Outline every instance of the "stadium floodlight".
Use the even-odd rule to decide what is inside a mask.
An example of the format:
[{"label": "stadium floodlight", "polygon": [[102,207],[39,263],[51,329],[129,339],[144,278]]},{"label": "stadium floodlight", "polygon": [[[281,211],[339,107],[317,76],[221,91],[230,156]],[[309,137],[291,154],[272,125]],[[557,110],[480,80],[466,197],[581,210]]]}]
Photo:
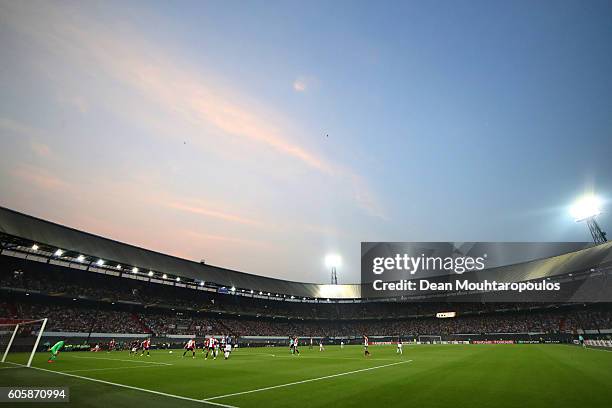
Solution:
[{"label": "stadium floodlight", "polygon": [[339,255],[335,254],[328,254],[325,258],[325,264],[327,267],[331,269],[331,284],[333,285],[338,284],[337,275],[337,269],[341,264],[342,259]]},{"label": "stadium floodlight", "polygon": [[82,262],[80,263],[84,262],[85,258],[83,255],[79,255],[76,259],[78,260],[76,261]]},{"label": "stadium floodlight", "polygon": [[202,280],[199,284],[200,286],[204,286],[205,284],[204,280],[203,282]]},{"label": "stadium floodlight", "polygon": [[149,277],[151,277],[155,274],[154,273],[153,271],[149,271],[148,274]]},{"label": "stadium floodlight", "polygon": [[163,279],[167,279],[168,278],[167,274],[163,274],[162,277]]},{"label": "stadium floodlight", "polygon": [[593,195],[586,195],[577,200],[570,208],[570,213],[576,222],[580,222],[584,221],[586,222],[594,242],[598,244],[607,242],[606,234],[600,227],[596,221],[595,218],[602,213],[601,208],[601,200],[597,197]]},{"label": "stadium floodlight", "polygon": [[269,293],[268,291],[267,296],[270,296],[270,292]]},{"label": "stadium floodlight", "polygon": [[64,252],[63,250],[59,249],[57,249],[54,254],[54,256],[59,257],[61,257]]},{"label": "stadium floodlight", "polygon": [[138,274],[139,269],[137,267],[133,267],[132,270],[132,272],[136,274],[137,272]]},{"label": "stadium floodlight", "polygon": [[181,278],[180,280],[180,277],[176,277],[175,281],[176,279],[176,282],[180,282]]},{"label": "stadium floodlight", "polygon": [[595,196],[591,195],[587,195],[580,198],[571,206],[570,211],[571,214],[577,222],[586,220],[587,219],[601,214],[601,202],[599,198]]},{"label": "stadium floodlight", "polygon": [[340,266],[341,262],[341,258],[339,255],[335,254],[330,254],[325,257],[325,262],[326,266],[331,268],[336,267],[336,268]]},{"label": "stadium floodlight", "polygon": [[291,295],[291,299],[295,299],[295,296],[293,295]]},{"label": "stadium floodlight", "polygon": [[237,291],[236,290],[236,289],[233,285],[231,288],[232,293],[233,292]]},{"label": "stadium floodlight", "polygon": [[259,291],[259,295],[262,295],[262,291]]},{"label": "stadium floodlight", "polygon": [[40,247],[36,244],[33,244],[31,248],[32,250],[37,251],[39,248]]},{"label": "stadium floodlight", "polygon": [[103,266],[105,263],[105,261],[101,259],[98,259],[96,263],[99,266]]},{"label": "stadium floodlight", "polygon": [[253,294],[255,292],[252,290],[250,290],[250,293]]},{"label": "stadium floodlight", "polygon": [[122,268],[123,267],[119,264],[117,264],[116,267],[116,269],[121,270]]}]

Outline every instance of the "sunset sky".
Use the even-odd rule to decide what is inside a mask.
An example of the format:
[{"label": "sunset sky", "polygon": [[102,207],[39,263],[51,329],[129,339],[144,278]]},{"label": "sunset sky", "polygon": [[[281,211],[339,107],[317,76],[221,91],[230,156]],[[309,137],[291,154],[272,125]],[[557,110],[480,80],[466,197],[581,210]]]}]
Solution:
[{"label": "sunset sky", "polygon": [[[577,195],[594,190],[607,201],[612,195],[612,3],[608,1],[397,1],[265,1],[93,2],[0,0],[0,205],[100,235],[190,259],[259,274],[309,282],[326,282],[330,279],[322,261],[327,253],[341,253],[340,284],[359,281],[360,241],[558,241],[591,239],[585,226],[573,222],[566,208]],[[612,230],[612,217],[604,213],[599,220],[605,230]]]}]

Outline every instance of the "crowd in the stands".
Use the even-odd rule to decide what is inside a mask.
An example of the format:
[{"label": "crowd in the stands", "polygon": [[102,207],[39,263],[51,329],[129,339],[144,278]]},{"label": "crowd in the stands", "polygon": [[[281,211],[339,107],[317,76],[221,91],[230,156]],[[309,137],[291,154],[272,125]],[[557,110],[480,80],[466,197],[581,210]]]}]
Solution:
[{"label": "crowd in the stands", "polygon": [[66,305],[44,305],[29,303],[14,304],[2,303],[0,307],[0,316],[23,319],[49,318],[47,330],[54,331],[108,333],[150,333],[154,335],[179,334],[193,334],[199,337],[213,333],[225,333],[241,336],[245,335],[282,336],[292,333],[298,333],[303,336],[348,336],[366,333],[374,335],[428,335],[537,332],[552,333],[566,332],[575,333],[577,329],[597,329],[612,328],[612,309],[595,308],[541,311],[533,312],[511,312],[461,316],[449,319],[437,319],[432,317],[376,320],[309,320],[278,318],[241,318],[221,315],[217,317],[200,316],[196,313],[135,311],[96,309]]},{"label": "crowd in the stands", "polygon": [[431,316],[440,311],[454,310],[463,314],[478,313],[509,309],[516,310],[542,306],[537,304],[519,303],[508,304],[492,303],[455,303],[451,304],[431,303],[387,302],[343,303],[327,302],[323,300],[318,303],[289,302],[289,300],[270,300],[237,295],[216,293],[109,276],[86,272],[78,273],[59,270],[22,270],[0,269],[0,288],[15,288],[56,297],[98,300],[108,302],[124,302],[152,307],[164,307],[169,309],[196,310],[203,312],[220,312],[265,317],[290,317],[308,319],[366,319],[374,317],[396,318],[420,316]]},{"label": "crowd in the stands", "polygon": [[[212,333],[230,333],[234,335],[268,335],[284,336],[291,333],[306,336],[345,336],[365,334],[392,335],[423,335],[544,332],[548,333],[573,332],[579,329],[612,329],[612,309],[610,305],[580,306],[566,306],[518,303],[511,304],[489,303],[431,303],[381,302],[345,303],[327,302],[316,303],[280,301],[209,292],[85,272],[81,273],[48,266],[43,270],[0,268],[0,291],[11,298],[0,304],[0,317],[27,319],[49,317],[47,330],[56,331],[106,333],[150,333],[154,335],[179,334],[193,334],[200,336]],[[435,319],[435,312],[456,311],[459,317],[448,319]]]}]

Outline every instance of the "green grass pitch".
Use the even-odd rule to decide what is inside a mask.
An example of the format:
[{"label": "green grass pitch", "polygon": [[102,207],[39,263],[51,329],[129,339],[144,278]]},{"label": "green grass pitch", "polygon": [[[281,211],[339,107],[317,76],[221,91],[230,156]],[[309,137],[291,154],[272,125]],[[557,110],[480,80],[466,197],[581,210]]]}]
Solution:
[{"label": "green grass pitch", "polygon": [[[218,406],[246,408],[299,406],[306,407],[388,407],[392,406],[473,408],[486,407],[591,407],[610,407],[612,403],[612,352],[566,345],[406,345],[403,356],[397,356],[394,346],[371,346],[372,358],[364,358],[361,346],[329,347],[323,352],[302,347],[300,356],[291,356],[287,348],[237,349],[226,362],[222,357],[205,361],[200,350],[196,359],[181,358],[182,350],[169,351],[152,351],[152,357],[130,357],[127,352],[97,353],[83,352],[61,353],[54,364],[46,363],[47,353],[36,354],[33,366],[49,371],[19,367],[13,364],[0,364],[0,386],[69,386],[71,402],[51,405],[99,407]],[[24,354],[9,354],[9,361],[23,363],[28,359]],[[42,405],[21,403],[20,407]]]}]

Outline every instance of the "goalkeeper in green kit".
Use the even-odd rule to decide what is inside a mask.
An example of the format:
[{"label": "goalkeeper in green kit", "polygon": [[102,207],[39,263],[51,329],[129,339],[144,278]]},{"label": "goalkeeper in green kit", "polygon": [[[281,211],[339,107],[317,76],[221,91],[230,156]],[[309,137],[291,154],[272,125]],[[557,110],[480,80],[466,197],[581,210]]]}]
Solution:
[{"label": "goalkeeper in green kit", "polygon": [[65,342],[62,340],[54,344],[50,349],[51,354],[48,363],[53,363],[57,357],[58,354],[61,349],[64,345]]}]

